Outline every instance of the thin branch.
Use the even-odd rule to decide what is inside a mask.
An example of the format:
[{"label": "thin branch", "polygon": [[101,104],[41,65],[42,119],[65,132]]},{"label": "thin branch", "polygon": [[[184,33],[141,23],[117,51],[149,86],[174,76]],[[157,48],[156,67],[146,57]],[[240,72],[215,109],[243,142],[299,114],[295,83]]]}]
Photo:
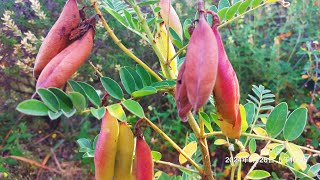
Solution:
[{"label": "thin branch", "polygon": [[190,156],[186,154],[187,153],[183,151],[176,143],[159,128],[154,124],[147,118],[144,118],[151,128],[154,130],[160,135],[174,147],[172,148],[174,148],[188,160],[199,172],[201,174],[203,170],[196,162],[192,160]]},{"label": "thin branch", "polygon": [[172,167],[180,169],[194,173],[200,174],[199,173],[199,172],[195,170],[188,168],[187,168],[183,166],[178,165],[173,163],[159,160],[160,161],[153,161],[158,164],[162,164]]},{"label": "thin branch", "polygon": [[100,16],[100,20],[101,20],[103,25],[108,33],[115,43],[117,45],[118,45],[121,50],[126,54],[140,65],[159,81],[162,81],[161,77],[157,75],[154,71],[141,60],[132,53],[129,49],[125,47],[114,33],[113,31],[108,24],[104,18],[102,14],[97,5],[97,1],[95,0],[91,0],[92,5],[96,13]]}]

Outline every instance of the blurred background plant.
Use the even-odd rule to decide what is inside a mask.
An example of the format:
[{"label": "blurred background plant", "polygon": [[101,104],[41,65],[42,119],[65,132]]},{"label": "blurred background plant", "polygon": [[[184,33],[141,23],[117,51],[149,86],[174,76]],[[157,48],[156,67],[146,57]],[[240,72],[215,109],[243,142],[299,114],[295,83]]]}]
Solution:
[{"label": "blurred background plant", "polygon": [[[80,153],[73,157],[78,148],[75,142],[80,138],[93,139],[98,132],[98,121],[91,117],[74,117],[70,119],[62,118],[51,122],[48,118],[21,117],[15,110],[16,105],[23,100],[29,98],[35,90],[32,70],[37,51],[43,39],[58,16],[66,0],[4,0],[0,7],[0,87],[0,101],[2,105],[0,109],[0,151],[3,155],[0,161],[6,163],[0,166],[0,172],[6,172],[13,179],[22,177],[37,178],[45,177],[46,173],[18,162],[11,158],[2,158],[7,155],[14,155],[27,157],[43,164],[51,164],[62,169],[74,167],[63,174],[53,174],[58,177],[91,177],[93,172],[92,159],[82,159]],[[309,107],[309,123],[303,136],[297,140],[303,144],[308,144],[319,149],[320,109],[319,66],[320,46],[318,42],[320,38],[320,16],[318,0],[297,0],[292,2],[289,8],[283,8],[278,4],[258,9],[223,28],[221,32],[228,55],[237,73],[241,88],[242,97],[241,101],[244,105],[253,84],[262,84],[276,94],[276,102],[287,101],[291,110],[300,106]],[[100,24],[98,23],[94,49],[88,60],[92,62],[103,74],[115,79],[119,79],[118,72],[121,66],[134,65],[133,61],[114,44]],[[152,100],[143,98],[142,105],[148,107],[150,119],[166,132],[170,133],[174,141],[184,146],[188,137],[182,138],[174,134],[186,134],[188,127],[178,119],[172,97],[165,95],[154,95]],[[121,38],[122,42],[156,71],[160,71],[156,58],[146,43],[133,33],[127,30],[111,16],[105,13],[108,20],[116,35]],[[92,85],[99,85],[99,77],[89,63],[85,64],[74,76],[75,80],[85,81]],[[195,13],[194,2],[187,0],[177,0],[172,2],[179,15],[181,22]],[[159,136],[148,130],[147,142],[151,142],[153,150],[173,152],[173,150]],[[227,176],[231,172],[221,164],[217,171],[223,176]],[[156,167],[170,173],[178,173],[170,169],[165,169],[161,166]],[[167,153],[168,158],[178,158],[174,153]],[[215,151],[211,156],[215,157],[223,151]],[[207,3],[218,5],[218,1],[214,0]],[[20,175],[14,174],[18,170]],[[0,173],[0,177],[7,174]]]}]

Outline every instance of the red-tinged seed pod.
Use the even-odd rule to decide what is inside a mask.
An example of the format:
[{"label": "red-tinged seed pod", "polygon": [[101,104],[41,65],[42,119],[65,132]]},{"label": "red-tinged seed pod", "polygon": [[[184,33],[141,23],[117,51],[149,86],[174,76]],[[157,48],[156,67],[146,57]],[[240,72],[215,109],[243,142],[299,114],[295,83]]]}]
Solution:
[{"label": "red-tinged seed pod", "polygon": [[107,112],[106,113],[102,119],[101,129],[98,138],[96,146],[94,158],[95,170],[95,179],[98,180],[112,180],[114,175],[114,169],[116,156],[118,139],[119,133],[119,129],[118,120]]},{"label": "red-tinged seed pod", "polygon": [[235,72],[229,60],[227,55],[220,35],[217,28],[220,22],[218,16],[215,14],[213,14],[213,24],[212,29],[217,41],[219,55],[218,56],[218,72],[215,86],[213,91],[215,103],[215,105],[220,122],[221,128],[225,135],[231,138],[239,138],[241,129],[241,117],[239,107],[240,93],[238,80]]},{"label": "red-tinged seed pod", "polygon": [[76,1],[77,0],[68,0],[65,5],[58,19],[52,27],[43,42],[40,48],[36,58],[33,73],[35,79],[39,79],[38,78],[41,72],[44,68],[50,61],[54,57],[69,45],[72,41],[69,40],[69,36],[72,30],[78,26],[80,22],[80,16]]},{"label": "red-tinged seed pod", "polygon": [[209,25],[206,21],[204,14],[200,13],[199,23],[192,33],[187,51],[186,58],[186,64],[185,71],[183,77],[185,82],[189,101],[192,105],[194,112],[200,108],[206,103],[209,97],[212,92],[216,79],[217,74],[218,58],[218,51],[215,37]]},{"label": "red-tinged seed pod", "polygon": [[170,0],[160,0],[159,5],[160,9],[161,7],[160,14],[164,21],[166,25],[167,26],[171,27],[178,35],[181,39],[183,38],[182,36],[183,32],[181,23],[177,14],[175,10],[172,6]]},{"label": "red-tinged seed pod", "polygon": [[220,127],[224,135],[225,135],[230,138],[238,139],[240,138],[241,130],[241,117],[239,107],[238,109],[237,118],[234,124],[234,125],[227,122],[228,121],[223,121],[223,118],[220,122]]},{"label": "red-tinged seed pod", "polygon": [[154,175],[154,173],[152,157],[150,148],[144,139],[143,136],[138,136],[136,137],[136,141],[135,158],[133,164],[133,180],[152,180]]},{"label": "red-tinged seed pod", "polygon": [[119,135],[118,139],[117,152],[115,162],[114,179],[117,180],[132,180],[132,163],[133,159],[134,143],[134,136],[131,130],[129,125],[125,122],[120,122],[119,125]]},{"label": "red-tinged seed pod", "polygon": [[93,46],[93,42],[95,30],[91,27],[81,38],[75,41],[62,51],[54,57],[44,69],[41,73],[37,82],[36,88],[59,87],[57,88],[62,87],[67,81],[77,70],[85,61],[90,54]]},{"label": "red-tinged seed pod", "polygon": [[186,122],[187,120],[186,116],[188,112],[192,109],[192,105],[189,102],[186,89],[185,82],[187,80],[183,79],[183,75],[185,71],[185,62],[181,65],[177,79],[176,85],[175,98],[179,116],[183,122]]}]

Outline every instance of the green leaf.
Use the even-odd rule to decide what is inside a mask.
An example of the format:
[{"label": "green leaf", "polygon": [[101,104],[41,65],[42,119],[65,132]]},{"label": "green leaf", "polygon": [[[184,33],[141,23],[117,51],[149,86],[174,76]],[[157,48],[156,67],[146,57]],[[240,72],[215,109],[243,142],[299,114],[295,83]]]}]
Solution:
[{"label": "green leaf", "polygon": [[298,138],[302,133],[305,127],[307,120],[307,109],[305,108],[299,108],[295,110],[289,115],[288,119],[285,124],[283,134],[284,138],[288,141],[292,141]]},{"label": "green leaf", "polygon": [[254,8],[261,4],[262,1],[263,3],[263,0],[253,0],[252,4],[252,8]]},{"label": "green leaf", "polygon": [[50,91],[55,94],[59,102],[60,106],[60,108],[66,112],[71,111],[73,107],[72,101],[71,100],[67,94],[60,89],[56,88],[49,88]]},{"label": "green leaf", "polygon": [[255,152],[256,152],[256,146],[257,148],[256,142],[254,138],[252,138],[249,143],[249,151],[251,154]]},{"label": "green leaf", "polygon": [[240,108],[241,123],[241,132],[245,132],[247,130],[248,126],[248,124],[246,120],[243,119],[246,119],[246,111],[243,105],[241,104],[240,103],[239,110]]},{"label": "green leaf", "polygon": [[226,15],[227,12],[229,8],[227,7],[224,8],[219,10],[218,13],[217,13],[220,18],[221,22],[222,21],[225,19]]},{"label": "green leaf", "polygon": [[233,18],[237,12],[239,7],[241,3],[240,1],[236,3],[231,6],[228,10],[226,14],[226,19],[229,20]]},{"label": "green leaf", "polygon": [[125,67],[121,67],[120,70],[120,78],[123,85],[126,91],[130,94],[135,91],[135,85],[136,87],[135,83],[136,84],[134,79],[130,72]]},{"label": "green leaf", "polygon": [[135,25],[134,24],[132,19],[132,15],[126,10],[124,9],[123,11],[128,23],[129,23],[130,27],[134,29],[136,29]]},{"label": "green leaf", "polygon": [[118,104],[115,104],[107,106],[107,109],[110,114],[115,117],[121,121],[125,121],[126,119],[126,115],[120,103],[116,103]]},{"label": "green leaf", "polygon": [[79,85],[81,86],[89,100],[96,106],[100,106],[101,102],[101,100],[96,90],[90,85],[86,83],[82,82],[78,82]]},{"label": "green leaf", "polygon": [[218,5],[218,9],[220,10],[226,7],[229,7],[230,5],[229,0],[220,0]]},{"label": "green leaf", "polygon": [[141,78],[144,86],[147,86],[151,84],[151,79],[150,75],[142,66],[138,65],[136,65],[136,71]]},{"label": "green leaf", "polygon": [[292,143],[286,142],[288,143],[285,143],[286,148],[288,152],[292,158],[294,163],[298,168],[299,169],[303,171],[307,168],[307,163],[305,159],[304,158],[304,154],[300,148],[296,145]]},{"label": "green leaf", "polygon": [[229,143],[224,139],[216,139],[214,142],[215,145],[223,145]]},{"label": "green leaf", "polygon": [[150,95],[155,94],[157,93],[157,89],[153,87],[149,86],[147,86],[139,90],[132,93],[132,96],[135,97],[141,97]]},{"label": "green leaf", "polygon": [[263,179],[271,176],[269,172],[262,170],[254,170],[250,172],[247,176],[247,178],[252,179]]},{"label": "green leaf", "polygon": [[72,109],[72,111],[66,112],[62,110],[62,113],[68,118],[69,118],[75,114],[76,113],[76,109]]},{"label": "green leaf", "polygon": [[175,44],[179,49],[183,48],[183,42],[180,38],[178,34],[170,27],[169,29],[170,35],[171,35],[173,44]]},{"label": "green leaf", "polygon": [[47,116],[48,114],[49,108],[42,102],[37,100],[31,99],[30,100],[26,100],[18,104],[19,105],[15,108],[20,112],[28,115],[39,116]]},{"label": "green leaf", "polygon": [[38,91],[37,92],[41,98],[44,103],[45,104],[46,104],[48,108],[55,112],[56,112],[60,109],[60,105],[58,100],[56,96],[50,91],[46,89],[40,88],[36,90]]},{"label": "green leaf", "polygon": [[186,39],[190,39],[190,35],[188,29],[190,26],[192,22],[191,19],[189,19],[189,18],[185,20],[183,24],[183,27],[184,35]]},{"label": "green leaf", "polygon": [[251,124],[253,121],[255,114],[255,104],[251,102],[248,103],[244,105],[246,106],[244,106],[246,111],[246,118],[248,125],[252,125]]},{"label": "green leaf", "polygon": [[168,82],[164,81],[163,81],[160,82],[152,83],[151,86],[156,88],[158,90],[165,89],[166,88],[170,88],[171,86]]},{"label": "green leaf", "polygon": [[89,150],[89,151],[85,153],[82,157],[83,158],[93,158],[94,156],[95,151],[93,150]]},{"label": "green leaf", "polygon": [[73,105],[78,112],[80,112],[84,110],[87,106],[86,104],[86,100],[84,96],[81,93],[77,92],[71,92],[67,95],[69,96],[71,100]]},{"label": "green leaf", "polygon": [[315,177],[320,171],[320,163],[316,163],[318,164],[313,164],[315,165],[311,166],[307,173],[310,177]]},{"label": "green leaf", "polygon": [[284,148],[285,148],[283,144],[280,144],[276,146],[272,149],[272,151],[270,152],[274,153],[275,156],[277,156],[281,153]]},{"label": "green leaf", "polygon": [[162,156],[163,155],[159,152],[155,151],[151,151],[152,157],[154,161],[158,161],[161,160]]},{"label": "green leaf", "polygon": [[143,88],[143,83],[141,78],[135,70],[134,70],[130,67],[126,67],[126,68],[130,73],[134,79],[135,81],[135,83],[136,87],[135,85],[136,90],[138,90],[142,88]]},{"label": "green leaf", "polygon": [[239,14],[244,14],[242,13],[246,12],[247,9],[250,5],[252,0],[246,0],[240,5],[238,10]]},{"label": "green leaf", "polygon": [[106,112],[104,107],[98,108],[98,109],[91,107],[90,109],[91,113],[95,118],[100,119],[104,116],[105,112]]},{"label": "green leaf", "polygon": [[108,93],[111,96],[119,100],[123,99],[124,97],[123,91],[122,90],[120,86],[117,82],[112,79],[108,77],[103,77],[101,78],[100,79],[100,80],[104,88]]},{"label": "green leaf", "polygon": [[160,12],[161,8],[157,6],[157,7],[154,8],[154,12],[156,13]]},{"label": "green leaf", "polygon": [[99,134],[95,136],[97,137],[95,137],[92,145],[92,149],[96,149],[96,145],[98,140],[99,135]]},{"label": "green leaf", "polygon": [[123,25],[127,27],[129,25],[124,17],[123,17],[117,12],[110,8],[106,6],[105,7],[105,8],[108,12],[109,13],[118,21]]},{"label": "green leaf", "polygon": [[271,137],[275,138],[280,134],[283,129],[287,119],[288,109],[288,107],[286,103],[284,102],[282,102],[275,107],[270,114],[267,120],[266,127],[267,132]]},{"label": "green leaf", "polygon": [[87,151],[91,150],[91,143],[88,139],[84,138],[80,138],[82,139],[78,139],[77,142],[80,147],[79,152],[89,152]]},{"label": "green leaf", "polygon": [[122,105],[129,111],[133,114],[140,118],[144,118],[145,117],[143,109],[139,103],[133,100],[126,100],[122,102]]},{"label": "green leaf", "polygon": [[49,110],[48,113],[49,118],[52,120],[54,120],[58,118],[62,115],[62,111],[54,112],[53,112]]},{"label": "green leaf", "polygon": [[213,113],[210,113],[210,115],[215,123],[216,123],[219,128],[220,126],[220,122],[217,114]]},{"label": "green leaf", "polygon": [[209,116],[205,113],[204,112],[200,112],[199,114],[201,119],[203,120],[205,127],[210,131],[208,132],[213,132],[213,129],[211,125],[211,120]]},{"label": "green leaf", "polygon": [[141,6],[150,5],[158,3],[160,0],[146,0],[141,2],[140,2],[136,5]]},{"label": "green leaf", "polygon": [[88,100],[85,92],[81,86],[76,82],[72,80],[69,80],[68,83],[71,87],[73,90],[74,91],[78,92],[83,95],[83,96],[85,99],[85,107],[89,106],[88,105],[88,101],[87,103]]}]

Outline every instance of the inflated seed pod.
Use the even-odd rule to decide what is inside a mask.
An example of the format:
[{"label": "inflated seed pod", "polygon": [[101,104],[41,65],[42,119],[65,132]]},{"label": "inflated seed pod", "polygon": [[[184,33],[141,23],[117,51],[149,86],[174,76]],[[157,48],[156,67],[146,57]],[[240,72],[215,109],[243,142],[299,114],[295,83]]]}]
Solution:
[{"label": "inflated seed pod", "polygon": [[68,0],[63,9],[58,19],[52,27],[43,42],[40,48],[36,58],[33,73],[35,79],[39,79],[38,78],[41,72],[44,68],[50,61],[52,59],[59,53],[69,45],[72,41],[69,40],[70,33],[74,29],[79,25],[80,21],[80,16],[76,1],[77,0]]},{"label": "inflated seed pod", "polygon": [[[160,50],[162,54],[165,58],[168,61],[172,59],[172,58],[176,53],[176,52],[170,38],[168,38],[168,34],[166,28],[164,24],[160,24],[160,31],[156,36],[156,44],[157,46]],[[174,75],[178,74],[177,73],[177,58],[175,58],[171,61],[170,66],[171,70],[172,69]],[[165,77],[167,77],[167,76],[161,64],[162,72],[163,72]]]},{"label": "inflated seed pod", "polygon": [[182,40],[183,36],[183,32],[181,23],[177,14],[175,10],[172,6],[170,0],[160,0],[159,5],[160,9],[161,7],[160,14],[164,21],[167,26],[172,28],[179,36]]},{"label": "inflated seed pod", "polygon": [[186,89],[185,82],[186,81],[183,77],[183,75],[185,71],[185,62],[181,65],[177,79],[176,84],[175,98],[179,116],[183,122],[186,122],[187,120],[186,116],[188,112],[192,109],[192,105],[189,102]]},{"label": "inflated seed pod", "polygon": [[90,54],[93,46],[93,42],[94,36],[95,31],[93,27],[92,27],[79,39],[75,41],[62,51],[53,58],[42,71],[37,82],[36,87],[37,88],[57,87],[58,88],[62,87],[67,81],[77,70],[85,61]]},{"label": "inflated seed pod", "polygon": [[134,136],[129,126],[126,122],[120,122],[119,125],[119,135],[117,149],[115,164],[114,179],[117,180],[132,180],[132,164],[133,160],[134,142]]},{"label": "inflated seed pod", "polygon": [[114,176],[114,171],[116,155],[118,142],[119,132],[119,127],[118,120],[107,112],[106,113],[102,119],[101,129],[98,138],[96,146],[94,158],[95,170],[95,179],[98,180],[112,180]]},{"label": "inflated seed pod", "polygon": [[212,29],[217,41],[218,49],[219,53],[218,58],[218,72],[215,86],[213,91],[215,103],[215,105],[220,122],[220,127],[224,134],[230,138],[239,138],[241,130],[241,118],[239,106],[240,94],[238,79],[225,51],[225,49],[219,33],[218,31],[219,19],[217,15],[213,15],[213,24]]},{"label": "inflated seed pod", "polygon": [[189,101],[192,105],[194,111],[195,111],[202,107],[207,101],[209,97],[212,92],[216,79],[217,74],[218,58],[218,51],[215,37],[209,25],[206,21],[204,14],[200,13],[199,21],[192,34],[190,40],[187,50],[186,59],[185,58],[186,64],[185,71],[183,76],[183,80],[185,81]]},{"label": "inflated seed pod", "polygon": [[132,170],[134,180],[153,180],[154,172],[153,166],[153,162],[150,148],[142,136],[138,136],[136,137],[136,141],[135,158],[133,164],[133,172]]}]

